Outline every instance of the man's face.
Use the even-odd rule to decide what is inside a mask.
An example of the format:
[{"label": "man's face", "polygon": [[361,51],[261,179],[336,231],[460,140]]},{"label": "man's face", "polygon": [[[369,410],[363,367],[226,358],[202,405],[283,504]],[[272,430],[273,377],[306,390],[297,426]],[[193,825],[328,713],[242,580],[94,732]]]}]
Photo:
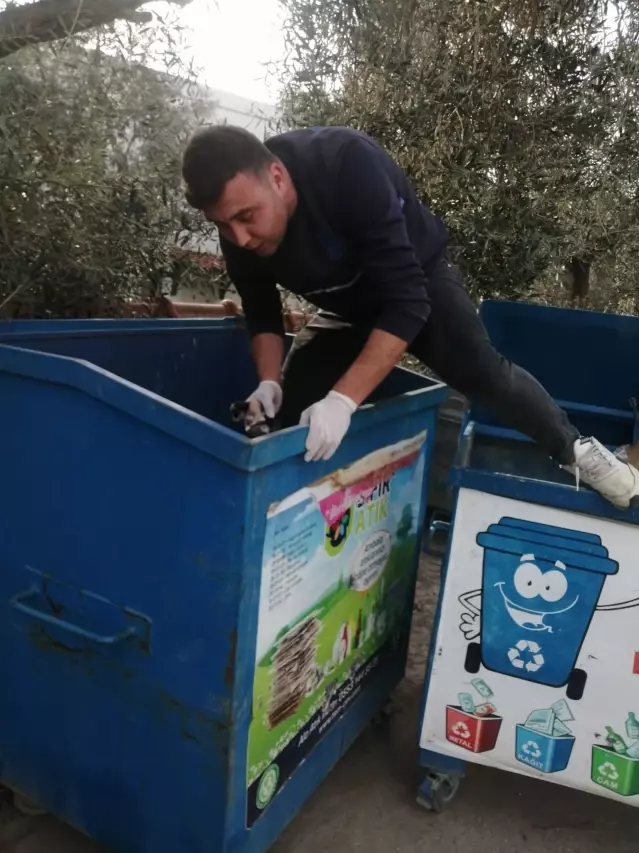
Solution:
[{"label": "man's face", "polygon": [[239,247],[248,249],[263,257],[274,255],[285,236],[289,215],[285,198],[286,188],[284,171],[280,163],[272,163],[263,173],[259,174],[243,172],[238,174],[228,182],[218,203],[204,210],[205,217],[216,224],[222,236]]}]

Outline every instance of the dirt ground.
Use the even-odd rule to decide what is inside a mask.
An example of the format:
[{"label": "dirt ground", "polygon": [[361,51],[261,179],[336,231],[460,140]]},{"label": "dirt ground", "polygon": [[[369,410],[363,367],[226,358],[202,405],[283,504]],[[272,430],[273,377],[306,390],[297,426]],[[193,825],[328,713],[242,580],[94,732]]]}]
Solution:
[{"label": "dirt ground", "polygon": [[[387,724],[371,726],[345,756],[272,849],[273,853],[336,853],[360,850],[367,853],[419,853],[433,850],[454,853],[590,853],[613,850],[617,853],[636,853],[639,811],[622,804],[574,791],[555,785],[485,768],[471,767],[453,804],[441,815],[430,814],[416,804],[416,790],[421,776],[417,765],[417,725],[428,644],[439,585],[439,561],[424,557],[421,565],[407,674],[394,699],[395,712]],[[103,849],[49,817],[25,817],[9,804],[0,807],[0,853],[96,853]]]}]

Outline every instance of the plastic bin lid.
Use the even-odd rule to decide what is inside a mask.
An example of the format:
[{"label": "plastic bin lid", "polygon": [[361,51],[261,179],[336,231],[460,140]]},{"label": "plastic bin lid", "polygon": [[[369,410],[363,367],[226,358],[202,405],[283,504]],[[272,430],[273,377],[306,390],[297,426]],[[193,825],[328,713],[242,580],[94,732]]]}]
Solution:
[{"label": "plastic bin lid", "polygon": [[476,542],[484,548],[512,554],[521,558],[526,553],[534,554],[536,559],[546,560],[553,563],[559,560],[568,567],[604,574],[615,574],[618,570],[618,563],[610,558],[598,535],[532,522],[505,517],[498,523],[490,525],[487,531],[479,534]]},{"label": "plastic bin lid", "polygon": [[589,542],[601,547],[601,538],[596,534],[592,534],[558,527],[514,518],[505,517],[500,520],[500,525],[531,531],[537,531],[544,534],[558,536],[563,539],[574,539],[583,542]]},{"label": "plastic bin lid", "polygon": [[[585,533],[582,537],[578,531],[566,530],[564,535],[563,529],[533,522],[525,522],[514,519],[502,519],[498,525],[491,525],[488,532],[495,532],[518,538],[524,538],[531,543],[536,542],[543,545],[560,546],[572,551],[608,558],[608,551],[602,544],[599,536]],[[502,531],[502,526],[507,529]]]}]

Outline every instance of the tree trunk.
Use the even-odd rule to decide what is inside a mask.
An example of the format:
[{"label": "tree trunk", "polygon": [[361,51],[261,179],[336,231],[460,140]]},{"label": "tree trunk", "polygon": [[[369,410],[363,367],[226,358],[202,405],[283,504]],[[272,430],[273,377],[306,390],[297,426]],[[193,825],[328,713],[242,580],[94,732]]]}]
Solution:
[{"label": "tree trunk", "polygon": [[[38,0],[24,5],[10,5],[0,12],[0,59],[4,58],[26,46],[41,43],[45,43],[85,32],[99,26],[111,23],[117,20],[126,20],[141,23],[151,19],[151,14],[140,10],[150,0]],[[168,0],[176,5],[187,5],[192,0]]]},{"label": "tree trunk", "polygon": [[571,295],[574,300],[582,299],[588,296],[590,285],[590,274],[591,266],[590,262],[573,256],[566,265],[567,270],[570,276],[571,288]]}]

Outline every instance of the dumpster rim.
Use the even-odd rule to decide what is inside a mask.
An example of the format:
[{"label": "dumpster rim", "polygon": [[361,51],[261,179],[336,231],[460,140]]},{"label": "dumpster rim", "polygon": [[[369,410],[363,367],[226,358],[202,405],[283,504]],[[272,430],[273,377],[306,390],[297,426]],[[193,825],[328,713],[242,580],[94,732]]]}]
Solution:
[{"label": "dumpster rim", "polygon": [[[234,316],[223,318],[146,318],[110,319],[106,318],[57,320],[0,320],[0,344],[20,348],[18,341],[27,341],[35,339],[55,339],[62,335],[71,339],[117,336],[155,334],[168,334],[172,332],[200,330],[209,332],[228,331],[245,328]],[[15,328],[19,324],[26,324],[21,328]]]},{"label": "dumpster rim", "polygon": [[[252,472],[303,455],[309,428],[297,426],[252,440],[242,434],[132,382],[87,360],[40,351],[0,342],[0,372],[33,380],[74,389],[205,453],[242,472]],[[436,410],[448,392],[446,384],[408,370],[424,385],[374,404],[365,404],[353,415],[349,435],[364,431],[377,425],[421,412]],[[334,464],[330,460],[315,469],[320,477],[325,467]],[[436,431],[434,426],[428,438]]]}]

